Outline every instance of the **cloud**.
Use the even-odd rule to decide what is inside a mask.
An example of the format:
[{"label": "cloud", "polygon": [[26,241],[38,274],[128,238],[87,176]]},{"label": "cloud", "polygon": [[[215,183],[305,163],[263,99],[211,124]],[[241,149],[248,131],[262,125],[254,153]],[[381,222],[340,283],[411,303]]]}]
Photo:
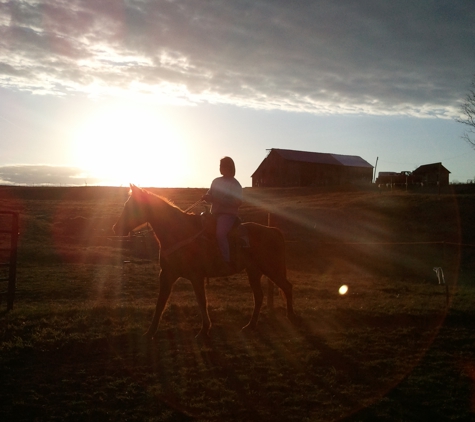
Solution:
[{"label": "cloud", "polygon": [[7,185],[26,185],[79,186],[99,184],[100,180],[90,177],[81,169],[73,167],[54,166],[46,165],[12,165],[10,166],[0,166],[0,184]]},{"label": "cloud", "polygon": [[294,2],[272,0],[224,2],[220,1],[195,2],[182,0],[168,1],[117,2],[112,0],[52,0],[44,1],[0,2],[0,87],[57,95],[85,94],[89,96],[142,95],[158,102],[182,102],[192,104],[203,102],[231,104],[259,109],[277,109],[325,114],[348,113],[447,117],[455,115],[475,70],[475,28],[473,24],[475,13],[472,1],[437,0],[412,2],[368,0],[339,1],[313,0]]}]

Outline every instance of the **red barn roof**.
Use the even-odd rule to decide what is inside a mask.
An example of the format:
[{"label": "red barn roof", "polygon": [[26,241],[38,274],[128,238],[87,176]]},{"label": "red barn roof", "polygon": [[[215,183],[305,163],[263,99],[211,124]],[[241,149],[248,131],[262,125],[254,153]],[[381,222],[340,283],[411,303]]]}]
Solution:
[{"label": "red barn roof", "polygon": [[358,167],[373,168],[373,166],[359,156],[346,155],[327,153],[312,152],[282,149],[274,149],[269,150],[279,154],[283,158],[290,161],[306,162],[311,163],[325,164],[345,166]]}]

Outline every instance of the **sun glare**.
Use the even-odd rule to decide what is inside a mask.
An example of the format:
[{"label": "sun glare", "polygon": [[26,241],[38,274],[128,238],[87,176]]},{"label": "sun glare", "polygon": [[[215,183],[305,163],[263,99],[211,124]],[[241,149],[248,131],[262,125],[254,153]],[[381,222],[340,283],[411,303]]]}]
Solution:
[{"label": "sun glare", "polygon": [[339,294],[341,295],[345,295],[348,291],[348,286],[346,285],[342,285],[339,289]]},{"label": "sun glare", "polygon": [[97,114],[83,124],[75,135],[74,142],[74,153],[76,164],[87,171],[89,177],[100,179],[100,184],[117,186],[127,185],[131,182],[140,186],[175,187],[180,185],[180,179],[187,167],[188,153],[185,140],[178,129],[173,127],[171,122],[167,121],[157,113],[143,109],[124,107],[107,110]]}]

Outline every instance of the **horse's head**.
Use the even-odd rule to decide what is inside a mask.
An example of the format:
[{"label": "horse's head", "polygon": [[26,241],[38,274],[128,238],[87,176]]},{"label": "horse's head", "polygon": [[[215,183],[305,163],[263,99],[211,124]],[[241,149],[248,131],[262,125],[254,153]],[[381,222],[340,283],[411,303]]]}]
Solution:
[{"label": "horse's head", "polygon": [[125,236],[135,228],[147,222],[148,220],[148,212],[147,199],[148,193],[140,188],[130,183],[130,188],[129,197],[125,204],[121,214],[117,222],[112,228],[115,234]]}]

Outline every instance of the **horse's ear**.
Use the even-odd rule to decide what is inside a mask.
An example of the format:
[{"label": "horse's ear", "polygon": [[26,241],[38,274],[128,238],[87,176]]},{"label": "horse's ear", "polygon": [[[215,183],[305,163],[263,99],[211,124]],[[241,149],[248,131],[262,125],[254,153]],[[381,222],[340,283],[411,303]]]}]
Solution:
[{"label": "horse's ear", "polygon": [[138,193],[139,188],[135,185],[131,183],[130,182],[130,187],[129,194],[130,196],[134,194],[134,193]]}]

